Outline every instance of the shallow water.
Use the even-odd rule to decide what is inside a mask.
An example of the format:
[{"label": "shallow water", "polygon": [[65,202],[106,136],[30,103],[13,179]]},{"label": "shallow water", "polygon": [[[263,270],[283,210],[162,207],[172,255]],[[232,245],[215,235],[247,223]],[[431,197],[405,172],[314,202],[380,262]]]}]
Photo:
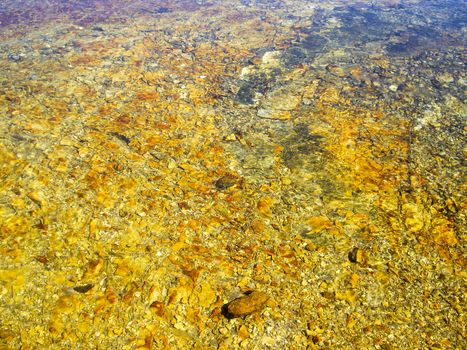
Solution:
[{"label": "shallow water", "polygon": [[[0,349],[460,349],[465,348],[465,114],[465,44],[466,4],[461,1],[304,1],[204,0],[190,1],[0,1]],[[245,307],[235,318],[229,305]],[[234,303],[226,304],[253,291],[258,291]]]}]

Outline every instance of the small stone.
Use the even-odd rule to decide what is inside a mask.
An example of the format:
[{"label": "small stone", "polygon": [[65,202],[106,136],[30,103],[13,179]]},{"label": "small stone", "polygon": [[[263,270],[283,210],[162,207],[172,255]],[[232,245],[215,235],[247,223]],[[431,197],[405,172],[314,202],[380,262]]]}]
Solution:
[{"label": "small stone", "polygon": [[76,292],[81,293],[85,293],[92,289],[95,286],[92,284],[88,284],[81,286],[77,286],[73,288]]},{"label": "small stone", "polygon": [[362,264],[364,261],[365,260],[364,253],[362,250],[356,247],[355,246],[348,254],[348,258],[350,262]]},{"label": "small stone", "polygon": [[170,169],[174,169],[177,165],[176,161],[172,159],[169,159],[168,161],[167,168]]},{"label": "small stone", "polygon": [[356,302],[357,298],[355,291],[351,290],[345,290],[347,291],[340,292],[336,292],[335,295],[336,300],[342,300],[346,301],[350,304],[352,304]]},{"label": "small stone", "polygon": [[358,286],[360,278],[356,273],[352,273],[351,277],[350,278],[350,283],[353,289],[354,287],[354,290]]},{"label": "small stone", "polygon": [[270,197],[267,196],[260,199],[257,204],[257,209],[263,214],[269,214],[272,206],[274,203],[274,199]]},{"label": "small stone", "polygon": [[394,85],[390,85],[389,88],[390,91],[395,92],[398,90],[398,85],[392,84]]},{"label": "small stone", "polygon": [[350,74],[353,78],[358,80],[362,79],[363,74],[361,69],[358,67],[351,67],[349,70]]},{"label": "small stone", "polygon": [[27,194],[28,198],[30,199],[39,206],[42,207],[45,205],[45,201],[43,197],[43,195],[41,191],[32,191]]},{"label": "small stone", "polygon": [[36,256],[35,259],[36,260],[41,263],[45,265],[46,264],[49,262],[48,258],[46,256],[40,255],[41,256]]},{"label": "small stone", "polygon": [[448,84],[454,81],[454,79],[452,75],[446,72],[446,73],[439,74],[436,78],[436,80],[442,84]]},{"label": "small stone", "polygon": [[171,12],[171,9],[170,9],[166,7],[160,7],[154,11],[155,13],[162,14]]},{"label": "small stone", "polygon": [[326,299],[329,300],[335,300],[335,294],[333,292],[325,291],[320,294]]},{"label": "small stone", "polygon": [[225,327],[223,327],[219,329],[219,333],[225,336],[227,336],[229,334],[229,330]]},{"label": "small stone", "polygon": [[279,67],[280,65],[280,61],[279,56],[280,58],[280,52],[276,51],[269,51],[264,54],[262,58],[262,66],[265,68],[272,68]]},{"label": "small stone", "polygon": [[344,68],[338,66],[332,65],[328,65],[326,68],[330,73],[339,77],[345,77],[347,74],[346,70],[344,70]]},{"label": "small stone", "polygon": [[224,140],[227,141],[236,141],[237,139],[236,135],[233,133],[230,134],[226,136],[225,136]]},{"label": "small stone", "polygon": [[6,341],[6,342],[10,341],[14,339],[16,335],[16,333],[11,330],[7,328],[0,328],[0,338],[2,341]]},{"label": "small stone", "polygon": [[347,327],[350,329],[354,327],[357,321],[355,317],[355,315],[351,314],[352,315],[348,315],[346,323],[347,323]]},{"label": "small stone", "polygon": [[8,60],[14,62],[19,62],[23,61],[24,57],[22,54],[16,54],[10,53],[12,54],[8,54]]},{"label": "small stone", "polygon": [[307,220],[307,222],[312,228],[313,233],[316,233],[333,227],[333,223],[325,216],[317,216],[311,218]]},{"label": "small stone", "polygon": [[205,283],[201,285],[200,291],[195,293],[198,294],[198,304],[204,307],[208,307],[213,303],[216,301],[216,296],[215,291],[212,287],[210,282],[205,282]]},{"label": "small stone", "polygon": [[159,301],[154,301],[150,306],[154,311],[156,315],[160,317],[164,317],[165,315],[165,307],[164,303],[163,303]]},{"label": "small stone", "polygon": [[276,345],[276,340],[274,338],[264,335],[261,339],[261,343],[266,346],[271,347]]},{"label": "small stone", "polygon": [[225,316],[230,319],[234,318],[247,316],[260,311],[264,308],[269,299],[269,297],[266,293],[258,291],[252,291],[246,295],[238,298],[226,304],[222,307],[222,311]]},{"label": "small stone", "polygon": [[404,217],[404,222],[407,228],[408,232],[412,233],[416,233],[422,230],[425,226],[425,221],[424,214],[425,214],[422,206],[416,203],[406,203],[402,205],[402,210]]},{"label": "small stone", "polygon": [[249,333],[247,327],[246,329],[245,325],[241,325],[238,331],[238,336],[242,339],[247,339],[249,337]]},{"label": "small stone", "polygon": [[237,184],[238,180],[235,176],[231,175],[225,175],[227,176],[223,176],[216,181],[215,183],[215,187],[220,190],[224,190],[229,188],[232,187]]}]

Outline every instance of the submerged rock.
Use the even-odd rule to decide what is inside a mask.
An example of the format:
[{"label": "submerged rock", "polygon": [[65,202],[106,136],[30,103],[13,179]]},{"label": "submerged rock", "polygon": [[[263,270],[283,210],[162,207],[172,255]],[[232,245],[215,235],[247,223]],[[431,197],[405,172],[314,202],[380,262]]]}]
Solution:
[{"label": "submerged rock", "polygon": [[222,307],[222,312],[226,317],[230,319],[234,318],[247,316],[260,311],[265,307],[269,299],[269,297],[266,293],[258,291],[251,291],[246,295],[233,300]]},{"label": "submerged rock", "polygon": [[224,190],[229,188],[232,187],[237,184],[238,180],[239,179],[234,176],[229,174],[229,175],[222,176],[222,177],[217,180],[216,180],[214,184],[216,188],[220,190]]}]

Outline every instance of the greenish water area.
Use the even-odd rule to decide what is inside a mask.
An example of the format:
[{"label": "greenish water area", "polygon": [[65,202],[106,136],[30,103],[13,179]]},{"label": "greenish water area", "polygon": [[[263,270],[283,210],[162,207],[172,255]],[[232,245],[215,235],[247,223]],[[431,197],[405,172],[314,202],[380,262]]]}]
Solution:
[{"label": "greenish water area", "polygon": [[0,315],[0,349],[466,349],[465,309],[466,113],[466,31],[467,5],[466,1],[388,0],[224,0],[75,0],[0,0]]}]

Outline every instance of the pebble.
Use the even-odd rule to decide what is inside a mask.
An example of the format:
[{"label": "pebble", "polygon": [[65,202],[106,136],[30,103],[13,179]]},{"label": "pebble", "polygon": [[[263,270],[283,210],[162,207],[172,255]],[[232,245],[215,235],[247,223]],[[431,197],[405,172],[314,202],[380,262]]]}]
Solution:
[{"label": "pebble", "polygon": [[34,190],[36,191],[32,191],[27,194],[27,197],[40,207],[43,207],[46,203],[46,202],[41,191],[40,191]]},{"label": "pebble", "polygon": [[333,65],[328,65],[326,68],[330,73],[339,77],[345,77],[347,74],[346,70],[345,70],[341,67]]},{"label": "pebble", "polygon": [[23,61],[24,57],[23,55],[19,54],[15,54],[11,53],[13,54],[8,54],[8,60],[14,62],[19,62]]},{"label": "pebble", "polygon": [[224,190],[234,186],[237,182],[237,178],[232,175],[225,175],[227,176],[222,176],[222,177],[215,181],[215,187],[220,190]]},{"label": "pebble", "polygon": [[288,177],[283,177],[281,180],[282,184],[285,185],[290,185],[292,182],[290,178]]},{"label": "pebble", "polygon": [[85,284],[87,285],[77,286],[73,288],[76,292],[81,293],[85,293],[92,289],[95,286],[92,284]]},{"label": "pebble", "polygon": [[443,73],[441,74],[440,74],[436,77],[437,81],[441,83],[442,84],[448,84],[454,81],[454,79],[452,75],[448,73]]},{"label": "pebble", "polygon": [[247,316],[260,311],[264,308],[269,299],[269,297],[266,293],[258,291],[252,291],[246,295],[233,300],[222,307],[223,315],[230,319],[235,318]]},{"label": "pebble", "polygon": [[349,261],[353,263],[360,263],[360,264],[364,262],[364,252],[360,249],[356,247],[349,251],[348,256]]}]

